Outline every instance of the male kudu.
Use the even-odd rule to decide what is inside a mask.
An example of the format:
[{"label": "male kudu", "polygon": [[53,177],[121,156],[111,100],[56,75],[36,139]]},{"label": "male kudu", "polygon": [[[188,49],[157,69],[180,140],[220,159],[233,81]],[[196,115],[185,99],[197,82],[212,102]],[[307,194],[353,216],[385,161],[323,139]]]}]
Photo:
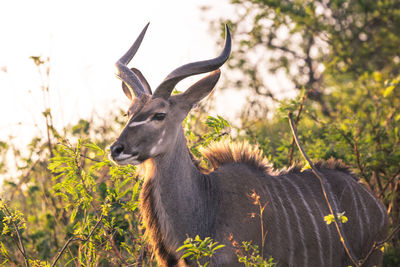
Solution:
[{"label": "male kudu", "polygon": [[[231,235],[237,242],[250,241],[261,246],[260,220],[248,215],[259,211],[249,196],[253,190],[260,196],[261,203],[268,203],[263,214],[263,225],[267,232],[263,253],[274,258],[282,266],[348,266],[350,263],[332,223],[328,226],[323,217],[329,214],[319,183],[310,170],[302,171],[295,167],[279,172],[273,171],[257,149],[244,144],[229,145],[225,143],[212,145],[204,153],[213,167],[208,173],[197,167],[187,146],[181,124],[193,106],[211,92],[220,77],[220,68],[229,57],[231,48],[230,32],[227,27],[224,50],[214,59],[185,64],[171,72],[153,93],[141,72],[127,67],[140,45],[148,26],[147,24],[129,51],[117,62],[118,76],[123,82],[123,90],[132,102],[128,112],[129,120],[119,137],[110,148],[112,159],[118,164],[142,164],[145,170],[144,184],[140,197],[140,210],[150,240],[160,266],[195,266],[193,262],[180,260],[181,252],[175,252],[188,236],[210,237],[227,246],[217,251],[211,262],[211,266],[240,266],[230,239]],[[342,228],[353,253],[360,259],[366,255],[374,242],[382,240],[386,234],[388,221],[385,208],[371,192],[354,177],[348,169],[338,162],[331,161],[317,163],[318,170],[328,179],[327,193],[336,201],[339,211],[345,211],[349,221]],[[210,74],[194,84],[183,93],[176,95],[170,95],[176,84],[187,76],[210,72]],[[376,250],[364,266],[381,265],[381,251]]]}]

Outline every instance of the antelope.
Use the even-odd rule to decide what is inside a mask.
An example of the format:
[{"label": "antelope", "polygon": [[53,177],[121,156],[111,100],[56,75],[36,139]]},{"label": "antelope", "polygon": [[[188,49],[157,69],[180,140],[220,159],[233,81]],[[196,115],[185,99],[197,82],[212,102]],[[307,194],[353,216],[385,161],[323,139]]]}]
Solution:
[{"label": "antelope", "polygon": [[[347,266],[351,264],[343,248],[333,224],[329,225],[323,219],[329,212],[318,181],[310,170],[301,171],[298,166],[275,172],[258,149],[245,143],[232,144],[225,142],[213,144],[202,152],[213,168],[206,171],[197,165],[187,146],[182,123],[189,111],[212,91],[220,76],[220,67],[228,60],[231,49],[231,37],[227,26],[224,47],[220,55],[212,59],[190,63],[173,70],[153,92],[140,70],[126,67],[139,48],[149,24],[147,24],[131,47],[116,63],[118,77],[122,82],[123,93],[132,101],[128,111],[128,121],[117,140],[110,146],[110,156],[115,163],[121,165],[139,165],[143,168],[144,182],[140,195],[140,212],[152,247],[160,266],[196,266],[194,262],[181,258],[182,252],[177,250],[187,237],[207,237],[226,245],[211,258],[211,266],[244,266],[237,261],[235,242],[250,241],[258,245],[264,255],[272,256],[279,266]],[[342,162],[333,160],[319,162],[315,165],[328,181],[327,193],[334,199],[339,211],[344,211],[349,221],[341,226],[352,251],[360,259],[366,255],[375,241],[379,241],[386,237],[388,222],[386,209],[379,201],[352,173]],[[170,95],[174,88],[184,78],[203,73],[210,73],[192,85],[183,93]],[[267,204],[262,217],[262,223],[266,233],[265,243],[262,242],[260,218],[251,218],[260,212],[251,197],[252,192],[258,195],[260,202]],[[363,266],[381,265],[382,252],[376,249]]]}]

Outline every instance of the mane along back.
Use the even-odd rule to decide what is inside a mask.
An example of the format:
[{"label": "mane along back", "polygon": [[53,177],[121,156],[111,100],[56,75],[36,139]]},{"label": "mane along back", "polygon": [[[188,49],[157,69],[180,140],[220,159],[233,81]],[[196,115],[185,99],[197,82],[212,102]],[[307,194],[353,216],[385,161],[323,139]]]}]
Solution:
[{"label": "mane along back", "polygon": [[[354,180],[358,181],[359,179],[353,172],[350,167],[346,165],[343,161],[339,159],[330,158],[327,160],[319,160],[313,163],[316,169],[321,170],[326,169],[331,170],[335,170],[343,172],[347,174],[353,178]],[[282,170],[279,174],[292,173],[298,173],[302,172],[303,166],[303,165],[298,164],[286,170]]]},{"label": "mane along back", "polygon": [[[241,163],[246,164],[258,170],[272,174],[279,175],[291,173],[301,173],[304,165],[300,164],[297,164],[287,169],[283,169],[278,171],[274,171],[271,164],[269,162],[264,156],[261,150],[257,147],[246,142],[237,143],[221,142],[217,142],[202,150],[202,153],[207,159],[214,170],[224,165],[234,163]],[[318,170],[328,169],[340,171],[346,173],[351,176],[354,180],[358,181],[360,179],[355,176],[350,167],[346,165],[339,159],[331,158],[327,160],[319,160],[313,163]]]},{"label": "mane along back", "polygon": [[272,168],[268,161],[263,155],[262,151],[257,148],[256,146],[252,146],[246,142],[236,143],[222,142],[218,142],[213,144],[206,148],[201,151],[202,153],[207,159],[213,168],[216,169],[226,164],[237,163],[241,163],[246,164],[258,170],[263,171],[268,171]]}]

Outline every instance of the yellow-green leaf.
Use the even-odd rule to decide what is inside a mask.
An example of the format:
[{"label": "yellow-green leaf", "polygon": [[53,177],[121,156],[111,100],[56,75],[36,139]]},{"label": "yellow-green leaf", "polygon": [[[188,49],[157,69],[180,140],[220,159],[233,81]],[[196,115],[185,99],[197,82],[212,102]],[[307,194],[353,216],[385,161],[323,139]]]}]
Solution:
[{"label": "yellow-green leaf", "polygon": [[333,214],[328,214],[330,215],[324,216],[324,220],[328,226],[330,224],[333,222],[334,222],[334,218]]},{"label": "yellow-green leaf", "polygon": [[340,217],[340,219],[342,223],[346,223],[348,220],[348,218],[347,217],[343,215],[344,216]]},{"label": "yellow-green leaf", "polygon": [[344,214],[346,213],[344,212],[340,213],[338,213],[337,216],[339,220],[343,223],[345,223],[349,220],[348,219]]},{"label": "yellow-green leaf", "polygon": [[379,72],[373,72],[373,76],[375,81],[378,82],[380,82],[382,79],[382,74]]},{"label": "yellow-green leaf", "polygon": [[301,172],[303,172],[308,169],[311,169],[311,167],[309,163],[307,162],[305,166],[303,166],[303,169],[302,167]]},{"label": "yellow-green leaf", "polygon": [[395,86],[393,85],[389,85],[391,86],[388,86],[385,90],[383,94],[384,97],[386,97],[391,94],[391,92],[394,90]]}]

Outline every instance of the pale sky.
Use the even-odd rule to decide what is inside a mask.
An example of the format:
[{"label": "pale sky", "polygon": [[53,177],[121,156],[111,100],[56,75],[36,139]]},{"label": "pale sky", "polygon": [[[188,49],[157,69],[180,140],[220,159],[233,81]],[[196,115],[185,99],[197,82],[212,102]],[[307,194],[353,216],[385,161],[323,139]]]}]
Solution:
[{"label": "pale sky", "polygon": [[[18,0],[8,1],[0,0],[0,115],[0,140],[7,140],[9,135],[15,136],[15,142],[26,143],[39,129],[43,129],[44,121],[41,116],[43,109],[43,99],[40,87],[42,81],[30,56],[51,57],[50,101],[56,127],[60,129],[67,124],[76,122],[79,117],[88,118],[94,109],[100,114],[118,106],[127,107],[128,103],[121,89],[120,81],[115,78],[114,63],[131,45],[146,23],[151,23],[141,47],[130,65],[139,68],[144,74],[154,89],[169,72],[183,64],[194,61],[207,59],[217,56],[222,49],[216,45],[217,34],[210,33],[209,18],[218,19],[229,12],[228,1],[163,0],[139,1],[130,0],[96,1]],[[178,90],[184,90],[193,80],[179,83]],[[200,7],[205,5],[212,7],[208,13],[202,12]]]}]

